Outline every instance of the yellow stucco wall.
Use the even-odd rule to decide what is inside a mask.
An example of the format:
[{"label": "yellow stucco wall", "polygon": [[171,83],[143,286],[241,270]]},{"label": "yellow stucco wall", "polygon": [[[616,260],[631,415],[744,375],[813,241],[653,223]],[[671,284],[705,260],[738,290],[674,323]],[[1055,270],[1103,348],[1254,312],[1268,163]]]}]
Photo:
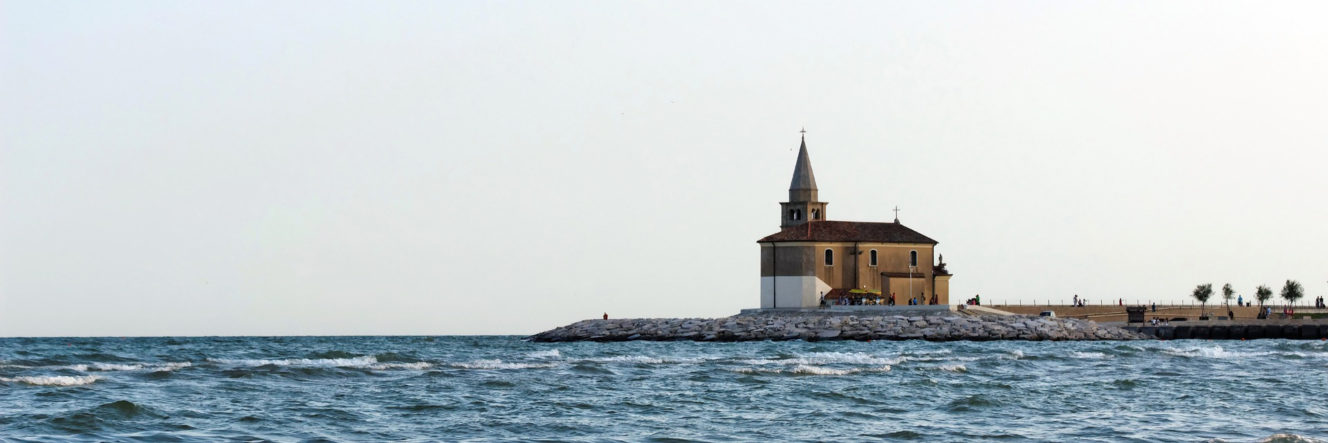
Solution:
[{"label": "yellow stucco wall", "polygon": [[[761,276],[782,275],[814,275],[833,288],[882,290],[882,273],[887,273],[888,289],[885,293],[895,292],[899,304],[905,304],[910,295],[910,280],[912,281],[911,296],[920,296],[925,304],[935,293],[940,304],[948,304],[948,275],[937,279],[934,273],[934,244],[918,244],[830,242],[782,242],[778,243],[762,243]],[[918,259],[912,278],[908,278],[911,251],[917,251]],[[824,254],[827,249],[833,252],[833,264],[825,265]],[[871,250],[877,250],[877,266],[870,265]]]}]

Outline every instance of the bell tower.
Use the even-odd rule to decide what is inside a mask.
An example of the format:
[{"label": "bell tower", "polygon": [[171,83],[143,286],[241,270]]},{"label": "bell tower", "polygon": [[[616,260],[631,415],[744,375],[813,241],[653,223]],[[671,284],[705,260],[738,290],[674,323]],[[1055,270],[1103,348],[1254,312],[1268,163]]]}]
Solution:
[{"label": "bell tower", "polygon": [[789,201],[780,203],[781,207],[781,228],[799,225],[812,221],[826,220],[826,203],[818,201],[818,192],[805,141],[805,128],[802,132],[802,140],[789,191]]}]

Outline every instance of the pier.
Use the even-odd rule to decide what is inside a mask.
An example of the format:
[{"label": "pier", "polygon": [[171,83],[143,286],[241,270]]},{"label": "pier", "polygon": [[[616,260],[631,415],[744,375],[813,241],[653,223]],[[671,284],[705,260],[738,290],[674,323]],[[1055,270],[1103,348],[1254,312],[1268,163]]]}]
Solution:
[{"label": "pier", "polygon": [[1259,339],[1328,339],[1328,320],[1322,319],[1255,319],[1253,320],[1222,320],[1173,322],[1168,325],[1153,325],[1146,323],[1113,324],[1124,329],[1162,339],[1209,339],[1232,340]]}]

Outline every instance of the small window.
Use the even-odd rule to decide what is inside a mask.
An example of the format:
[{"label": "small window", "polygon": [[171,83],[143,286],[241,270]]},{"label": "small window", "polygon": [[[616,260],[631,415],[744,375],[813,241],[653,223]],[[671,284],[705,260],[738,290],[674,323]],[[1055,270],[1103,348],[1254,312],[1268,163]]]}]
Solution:
[{"label": "small window", "polygon": [[910,253],[910,266],[914,266],[914,267],[918,266],[918,255],[916,250],[911,250]]},{"label": "small window", "polygon": [[797,209],[793,209],[795,210],[790,210],[789,215],[790,220],[800,220],[801,218],[801,211]]},{"label": "small window", "polygon": [[873,249],[869,251],[869,266],[874,267],[878,266],[878,255],[877,250]]},{"label": "small window", "polygon": [[824,260],[826,266],[832,266],[834,261],[834,255],[832,249],[826,249],[824,253]]},{"label": "small window", "polygon": [[820,218],[820,214],[819,209],[813,209],[811,210],[812,220],[819,220]]}]

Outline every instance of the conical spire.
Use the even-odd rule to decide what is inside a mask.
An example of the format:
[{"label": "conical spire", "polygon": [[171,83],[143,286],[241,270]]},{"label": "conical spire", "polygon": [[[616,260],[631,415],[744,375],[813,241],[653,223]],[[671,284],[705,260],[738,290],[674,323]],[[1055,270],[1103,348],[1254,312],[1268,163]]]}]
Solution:
[{"label": "conical spire", "polygon": [[784,228],[814,221],[826,219],[826,203],[818,200],[818,191],[805,140],[805,130],[803,130],[802,140],[795,169],[789,191],[789,201],[781,203],[781,227]]},{"label": "conical spire", "polygon": [[795,190],[816,190],[817,186],[808,153],[804,135],[801,144],[792,180],[790,187],[790,191]]},{"label": "conical spire", "polygon": [[804,133],[802,140],[790,187],[790,201],[815,201],[816,197],[817,186],[808,153]]}]

